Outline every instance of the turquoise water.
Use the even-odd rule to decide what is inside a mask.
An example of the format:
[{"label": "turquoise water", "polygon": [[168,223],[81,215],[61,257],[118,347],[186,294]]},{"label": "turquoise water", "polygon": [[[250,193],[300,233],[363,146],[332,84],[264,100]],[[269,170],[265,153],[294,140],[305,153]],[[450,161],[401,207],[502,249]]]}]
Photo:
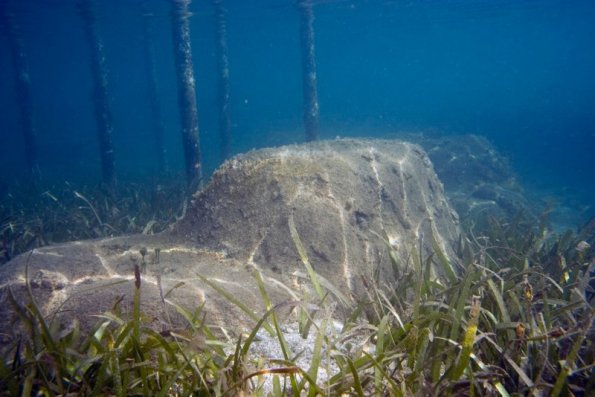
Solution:
[{"label": "turquoise water", "polygon": [[[523,185],[533,190],[537,196],[553,196],[565,201],[585,219],[592,217],[595,192],[593,156],[595,149],[595,3],[591,1],[518,0],[386,1],[320,1],[313,3],[321,139],[331,139],[340,136],[386,137],[402,131],[439,135],[478,134],[488,137],[509,160]],[[90,49],[78,0],[0,0],[4,15],[0,37],[0,184],[5,192],[25,178],[27,166],[17,73],[13,48],[16,39],[27,64],[31,113],[36,135],[37,173],[47,184],[65,181],[97,183],[101,178]],[[96,0],[92,7],[96,29],[103,44],[107,74],[108,102],[112,113],[114,150],[117,178],[142,182],[155,177],[157,165],[145,53],[147,42],[155,53],[154,69],[169,171],[183,174],[183,156],[173,52],[171,1]],[[305,138],[302,122],[303,102],[298,8],[292,0],[224,0],[228,47],[230,103],[234,154],[265,146],[302,142]],[[197,97],[202,155],[206,176],[220,164],[219,99],[215,9],[212,1],[192,1],[189,18]]]}]

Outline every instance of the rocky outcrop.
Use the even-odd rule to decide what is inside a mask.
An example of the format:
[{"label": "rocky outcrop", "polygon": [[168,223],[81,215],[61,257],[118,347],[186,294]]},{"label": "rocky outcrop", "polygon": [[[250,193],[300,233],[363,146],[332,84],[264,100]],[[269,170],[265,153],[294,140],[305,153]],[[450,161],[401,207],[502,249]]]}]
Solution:
[{"label": "rocky outcrop", "polygon": [[[429,158],[419,146],[398,141],[364,140],[339,140],[255,151],[228,161],[214,174],[209,185],[195,196],[194,203],[184,219],[174,226],[174,234],[184,240],[248,263],[269,268],[279,273],[286,273],[302,266],[289,226],[291,219],[316,271],[344,287],[352,290],[360,275],[371,275],[379,272],[387,282],[391,273],[385,243],[379,236],[385,233],[405,259],[406,252],[425,235],[424,248],[431,250],[432,235],[449,254],[450,242],[458,238],[457,217],[445,198],[442,185],[436,176]],[[436,268],[436,275],[442,274],[442,269]]]},{"label": "rocky outcrop", "polygon": [[[9,286],[17,301],[26,302],[28,294],[24,281],[28,279],[34,296],[45,314],[58,316],[65,325],[75,317],[86,326],[97,321],[92,315],[110,310],[117,304],[124,309],[130,305],[133,288],[133,268],[136,263],[143,269],[142,308],[157,328],[171,322],[183,322],[177,315],[174,305],[194,308],[204,303],[208,323],[238,329],[255,319],[238,311],[217,289],[223,289],[258,313],[262,308],[262,299],[251,274],[259,269],[273,301],[300,298],[300,287],[306,272],[302,260],[306,258],[316,271],[350,299],[361,292],[362,279],[375,280],[384,286],[398,289],[397,273],[407,267],[410,250],[420,244],[428,252],[437,243],[447,255],[453,257],[451,246],[459,235],[457,215],[450,207],[429,159],[420,146],[399,141],[379,140],[338,140],[254,151],[229,160],[216,171],[208,185],[194,196],[185,217],[167,232],[154,236],[139,235],[50,246],[19,257],[0,268],[1,301],[0,330],[7,339],[13,319],[7,299]],[[388,256],[386,243],[394,246],[402,268],[394,269]],[[440,279],[445,271],[436,261],[432,271]]]}]

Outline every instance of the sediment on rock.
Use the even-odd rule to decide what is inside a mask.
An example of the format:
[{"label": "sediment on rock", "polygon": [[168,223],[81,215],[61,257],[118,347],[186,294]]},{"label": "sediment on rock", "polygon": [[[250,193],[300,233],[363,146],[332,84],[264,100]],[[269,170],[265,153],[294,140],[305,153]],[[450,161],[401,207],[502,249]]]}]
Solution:
[{"label": "sediment on rock", "polygon": [[[185,323],[176,313],[175,305],[193,309],[204,304],[207,323],[214,327],[223,326],[238,332],[250,327],[263,312],[263,299],[252,274],[259,270],[273,302],[301,299],[307,273],[298,250],[299,244],[315,271],[349,299],[365,293],[364,279],[398,292],[399,273],[411,272],[410,254],[413,248],[428,255],[436,244],[450,259],[455,271],[457,262],[451,247],[459,238],[458,217],[448,203],[429,158],[420,146],[399,141],[383,140],[337,140],[253,151],[228,160],[216,171],[208,185],[195,195],[185,217],[166,232],[154,236],[136,235],[48,246],[18,257],[0,268],[0,333],[9,340],[14,337],[13,313],[7,297],[9,287],[19,302],[26,303],[29,298],[25,282],[26,269],[33,295],[45,316],[58,319],[66,326],[76,319],[88,330],[97,320],[96,315],[112,310],[117,303],[124,310],[129,310],[134,289],[133,272],[135,264],[143,268],[141,309],[151,320],[151,326],[157,329]],[[241,311],[217,290],[226,291],[254,312]],[[394,247],[400,266],[397,270],[391,264],[386,244]],[[436,278],[442,278],[446,270],[435,260],[431,269]]]}]

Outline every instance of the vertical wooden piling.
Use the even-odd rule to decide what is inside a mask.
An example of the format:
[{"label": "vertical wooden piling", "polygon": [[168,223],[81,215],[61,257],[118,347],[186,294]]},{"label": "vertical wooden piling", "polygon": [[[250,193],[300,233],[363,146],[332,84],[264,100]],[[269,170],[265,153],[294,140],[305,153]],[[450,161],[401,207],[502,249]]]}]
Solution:
[{"label": "vertical wooden piling", "polygon": [[230,94],[229,71],[228,49],[227,38],[226,10],[222,0],[213,0],[215,8],[217,56],[218,68],[218,78],[219,122],[220,144],[220,156],[222,161],[231,156],[232,144],[232,129],[230,113]]},{"label": "vertical wooden piling", "polygon": [[0,2],[0,23],[4,28],[4,33],[7,39],[8,45],[10,50],[15,77],[15,86],[16,104],[19,112],[21,133],[24,140],[27,169],[28,176],[33,180],[39,175],[37,141],[32,100],[30,74],[27,56],[24,46],[24,41],[16,23],[14,14],[7,9],[8,5],[4,2]]},{"label": "vertical wooden piling", "polygon": [[198,115],[190,35],[190,14],[188,8],[192,0],[170,0],[172,8],[172,18],[174,57],[177,79],[179,104],[181,120],[183,149],[185,157],[185,167],[188,184],[190,189],[197,187],[201,182],[202,174],[201,153],[200,149]]},{"label": "vertical wooden piling", "polygon": [[83,21],[85,37],[88,43],[90,54],[90,63],[93,82],[93,94],[99,144],[102,174],[103,182],[108,185],[113,185],[116,179],[115,170],[115,153],[112,139],[113,133],[112,110],[109,102],[108,75],[103,41],[98,29],[93,0],[78,0],[78,7],[79,13]]},{"label": "vertical wooden piling", "polygon": [[317,91],[317,80],[315,50],[314,29],[313,25],[314,19],[312,0],[298,0],[297,4],[300,14],[300,32],[302,59],[303,89],[304,101],[304,112],[303,117],[305,133],[307,141],[313,141],[319,139],[319,107]]},{"label": "vertical wooden piling", "polygon": [[165,131],[162,116],[155,67],[155,53],[152,41],[152,29],[150,21],[153,16],[150,12],[147,0],[141,4],[142,10],[142,26],[144,58],[147,78],[148,98],[151,112],[154,146],[154,150],[158,173],[163,174],[167,168],[166,156],[167,152],[164,143],[164,139]]}]

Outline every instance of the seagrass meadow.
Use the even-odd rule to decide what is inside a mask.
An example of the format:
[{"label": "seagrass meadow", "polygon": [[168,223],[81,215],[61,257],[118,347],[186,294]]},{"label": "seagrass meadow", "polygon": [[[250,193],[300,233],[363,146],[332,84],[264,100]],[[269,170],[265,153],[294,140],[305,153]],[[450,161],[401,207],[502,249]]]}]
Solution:
[{"label": "seagrass meadow", "polygon": [[[307,393],[311,395],[589,395],[593,390],[593,308],[585,294],[589,281],[588,264],[592,257],[578,238],[587,236],[569,234],[545,241],[539,229],[520,218],[504,226],[493,220],[485,235],[475,231],[471,240],[462,240],[459,247],[465,268],[464,274],[447,286],[433,283],[423,269],[442,255],[439,251],[429,257],[422,257],[411,247],[411,261],[418,274],[401,274],[410,299],[383,288],[381,280],[368,280],[368,295],[352,311],[341,317],[340,327],[330,329],[336,314],[328,301],[334,290],[320,286],[316,274],[310,273],[314,293],[308,300],[267,307],[252,332],[235,340],[216,335],[205,325],[200,306],[193,311],[177,308],[187,321],[187,327],[157,332],[146,326],[138,305],[143,288],[138,266],[135,271],[134,310],[124,316],[117,302],[111,311],[98,317],[97,326],[89,333],[81,333],[75,323],[68,331],[55,329],[50,319],[42,317],[34,301],[25,306],[12,302],[27,330],[27,337],[5,351],[1,369],[1,385],[5,395],[115,394],[120,395],[221,395],[264,394],[264,378],[272,377],[272,386],[265,391],[274,395]],[[306,368],[294,364],[301,352],[289,352],[275,313],[293,307],[298,313],[300,334],[315,334],[311,361]],[[259,332],[271,332],[283,351],[283,356],[273,362],[253,359],[250,354],[250,345],[258,339]],[[337,370],[322,381],[317,379],[318,371],[332,362]],[[263,283],[255,273],[253,283]],[[266,304],[269,298],[263,293],[262,299]],[[231,304],[241,304],[229,296]]]},{"label": "seagrass meadow", "polygon": [[595,50],[595,3],[587,0],[376,0],[0,0],[0,396],[535,396],[595,396],[595,181],[593,162],[595,150]]},{"label": "seagrass meadow", "polygon": [[[211,326],[203,307],[174,307],[183,322],[156,329],[141,309],[147,248],[138,249],[139,260],[130,270],[132,297],[131,306],[121,299],[110,303],[111,309],[96,316],[96,326],[83,330],[76,321],[65,328],[55,317],[43,315],[32,293],[40,283],[33,275],[26,277],[30,300],[17,301],[9,288],[3,292],[16,315],[14,324],[23,330],[21,336],[3,345],[0,384],[3,395],[469,395],[590,395],[593,391],[593,250],[595,226],[592,222],[579,229],[559,234],[548,232],[547,212],[535,216],[520,212],[509,218],[481,217],[473,212],[462,220],[464,232],[455,245],[455,265],[435,242],[431,252],[423,251],[418,244],[399,248],[380,230],[399,288],[388,286],[385,279],[372,276],[362,279],[365,291],[347,306],[343,292],[314,270],[300,236],[293,225],[292,239],[307,275],[300,297],[273,304],[258,269],[248,281],[260,289],[263,310],[257,312],[213,281],[206,280],[224,299],[254,320],[253,327],[238,335]],[[158,193],[167,198],[160,207],[148,189],[137,186],[121,190],[121,196],[106,196],[100,191],[71,192],[73,200],[52,194],[55,205],[45,219],[16,217],[8,213],[11,247],[26,247],[30,240],[49,243],[52,229],[70,228],[74,236],[97,237],[118,233],[152,233],[185,212],[183,202],[177,207],[180,214],[169,213],[180,189],[176,185],[160,188]],[[454,266],[462,271],[449,275],[446,283],[435,279],[430,268],[437,265]],[[138,216],[122,216],[126,203],[135,200]],[[166,301],[179,284],[160,292]],[[30,225],[47,225],[49,232]],[[46,200],[49,193],[39,196],[38,200]],[[295,345],[291,337],[303,341]]]}]

